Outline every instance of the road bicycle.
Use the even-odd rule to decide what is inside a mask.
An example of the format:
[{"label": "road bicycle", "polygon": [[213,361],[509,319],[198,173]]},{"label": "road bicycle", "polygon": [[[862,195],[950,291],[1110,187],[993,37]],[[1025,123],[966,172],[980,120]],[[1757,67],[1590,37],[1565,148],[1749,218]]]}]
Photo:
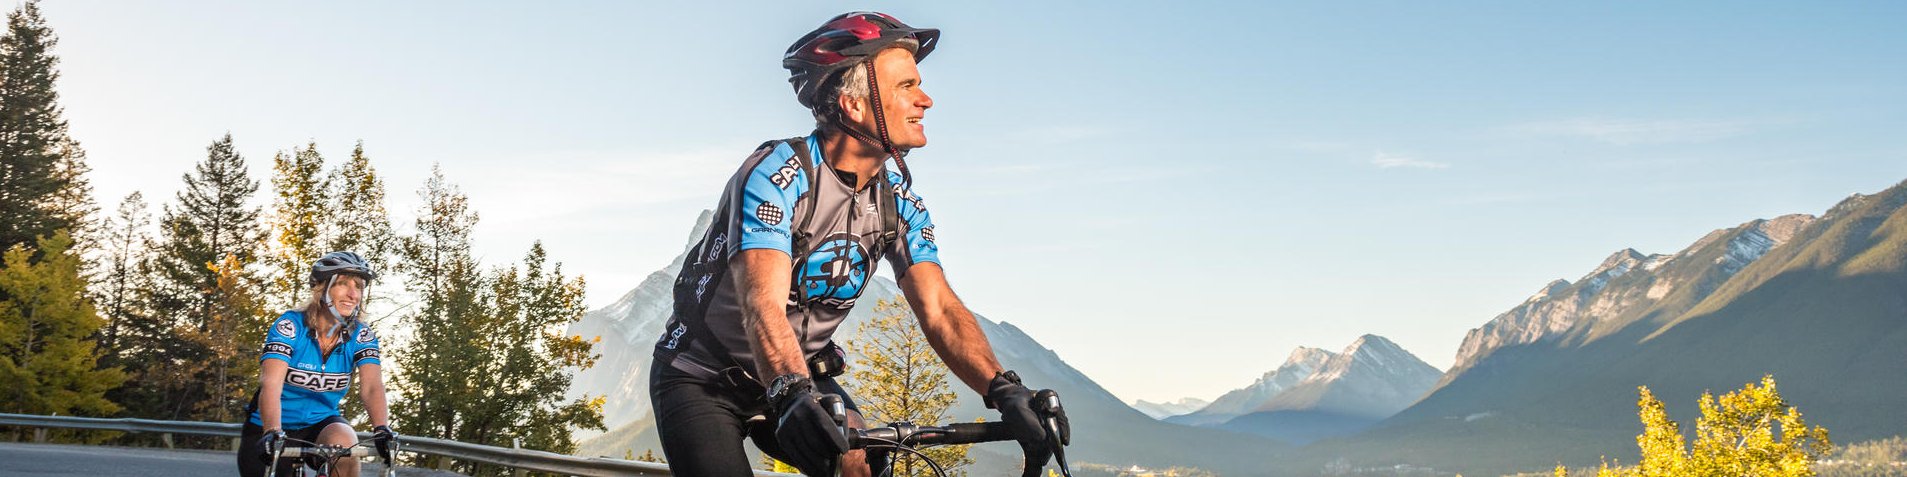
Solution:
[{"label": "road bicycle", "polygon": [[[861,429],[851,429],[846,426],[846,410],[843,400],[837,395],[827,394],[820,398],[821,404],[831,412],[839,429],[846,436],[849,449],[886,450],[887,473],[879,477],[890,477],[895,463],[903,453],[919,456],[937,476],[946,476],[945,470],[920,450],[936,446],[1008,441],[1017,440],[1009,424],[1003,422],[955,423],[942,426],[925,426],[907,422],[891,422],[884,426]],[[1034,395],[1033,410],[1042,418],[1041,423],[1046,432],[1049,449],[1062,476],[1072,477],[1064,452],[1064,443],[1058,431],[1057,412],[1062,409],[1058,394],[1051,390],[1041,390]],[[1045,462],[1033,462],[1033,456],[1028,455],[1022,477],[1036,477],[1041,475]]]},{"label": "road bicycle", "polygon": [[[299,439],[287,437],[273,449],[271,463],[284,462],[280,459],[289,459],[292,467],[292,476],[300,476],[329,477],[340,459],[347,457],[365,458],[379,456],[374,441],[366,440],[348,447],[310,442]],[[393,462],[385,461],[381,477],[395,477],[397,465]],[[400,441],[392,440],[389,445],[393,456],[399,453]],[[297,445],[285,445],[286,441]]]}]

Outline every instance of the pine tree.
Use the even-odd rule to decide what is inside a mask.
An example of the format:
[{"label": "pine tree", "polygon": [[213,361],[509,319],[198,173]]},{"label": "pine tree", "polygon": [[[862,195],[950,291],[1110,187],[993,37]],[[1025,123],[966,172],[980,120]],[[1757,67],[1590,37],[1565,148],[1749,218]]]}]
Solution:
[{"label": "pine tree", "polygon": [[[229,134],[209,146],[206,160],[196,165],[195,174],[185,175],[186,188],[177,195],[177,203],[165,206],[161,218],[161,238],[149,255],[153,282],[144,298],[159,321],[154,328],[171,331],[154,339],[138,360],[127,363],[136,383],[121,400],[138,416],[165,419],[205,419],[220,413],[208,403],[218,402],[222,390],[215,388],[218,373],[231,371],[205,365],[217,360],[217,347],[200,340],[167,338],[171,336],[217,336],[215,312],[225,298],[216,266],[229,256],[239,264],[254,264],[262,241],[257,208],[247,204],[260,185],[250,178]],[[260,281],[249,271],[237,270],[236,287],[256,297]],[[258,335],[238,337],[245,348],[257,346]]]},{"label": "pine tree", "polygon": [[[98,207],[93,198],[91,185],[86,176],[90,171],[85,152],[74,139],[65,138],[55,147],[59,159],[55,164],[54,173],[57,181],[61,184],[61,188],[48,198],[46,205],[51,214],[70,226],[69,231],[75,242],[72,250],[84,258],[94,256],[101,240],[101,224],[97,222]],[[89,268],[83,271],[90,280],[96,277],[97,270],[91,270],[89,261]]]},{"label": "pine tree", "polygon": [[326,219],[329,188],[322,174],[323,160],[314,141],[302,148],[296,148],[290,153],[281,151],[274,156],[271,182],[275,195],[269,227],[272,243],[269,265],[275,272],[268,303],[274,309],[292,309],[309,299],[305,284],[311,262],[329,250],[321,250],[322,231],[320,222]]},{"label": "pine tree", "polygon": [[[393,407],[392,412],[408,434],[453,439],[460,435],[466,417],[462,411],[469,396],[477,391],[466,375],[480,373],[474,351],[479,345],[473,321],[483,283],[478,267],[470,253],[470,237],[478,217],[463,194],[445,180],[440,169],[433,167],[433,174],[419,193],[424,202],[417,212],[414,235],[404,237],[402,267],[412,279],[405,282],[406,287],[422,304],[403,318],[415,333],[394,355],[398,370],[391,379],[403,405]],[[439,465],[439,457],[425,458],[425,465]]]},{"label": "pine tree", "polygon": [[51,51],[58,41],[42,16],[36,1],[28,1],[8,15],[7,31],[0,38],[0,251],[16,245],[31,245],[39,238],[63,229],[85,237],[92,208],[83,151],[67,136],[67,126],[55,87],[58,59]]},{"label": "pine tree", "polygon": [[376,264],[390,262],[395,258],[398,246],[385,204],[385,189],[383,181],[371,164],[361,140],[354,149],[350,158],[333,169],[327,180],[331,188],[327,195],[331,201],[325,218],[330,221],[325,228],[332,232],[326,235],[326,250],[353,250]]},{"label": "pine tree", "polygon": [[[845,385],[853,391],[864,419],[871,424],[902,421],[918,423],[941,423],[957,397],[949,387],[947,370],[919,328],[905,300],[898,299],[877,301],[872,317],[856,327],[854,336],[846,345],[860,353],[860,359],[850,375],[853,379]],[[922,451],[953,475],[965,475],[959,468],[974,462],[967,455],[968,445],[935,447]],[[923,476],[934,475],[929,467],[912,455],[899,458],[894,467],[894,475]]]},{"label": "pine tree", "polygon": [[139,298],[139,291],[150,287],[149,273],[142,267],[141,259],[150,248],[148,207],[141,193],[135,191],[123,199],[115,215],[102,221],[102,236],[99,266],[103,276],[93,283],[93,295],[108,323],[101,333],[99,344],[102,359],[115,365],[125,358],[126,343],[122,342],[122,336],[140,328],[138,322],[151,320],[151,316]]},{"label": "pine tree", "polygon": [[161,222],[162,239],[154,251],[155,266],[159,280],[155,307],[161,312],[179,316],[187,324],[203,330],[214,302],[213,290],[217,279],[210,266],[230,254],[242,263],[254,263],[262,236],[259,226],[259,210],[247,204],[260,185],[254,180],[250,179],[242,156],[235,150],[231,135],[227,134],[207,148],[207,159],[196,166],[196,174],[182,176],[187,188],[177,195],[177,204],[164,207]]},{"label": "pine tree", "polygon": [[[593,341],[559,333],[584,314],[582,280],[565,278],[559,265],[549,266],[541,243],[534,245],[521,266],[485,274],[470,253],[470,235],[478,219],[461,193],[436,170],[421,192],[425,202],[418,212],[417,234],[403,240],[403,267],[413,279],[406,286],[423,304],[404,317],[415,333],[395,355],[401,371],[392,378],[405,404],[394,409],[407,433],[491,445],[512,445],[520,440],[523,447],[563,453],[575,450],[570,430],[577,427],[603,429],[600,398],[562,401],[573,370],[594,364]],[[472,466],[464,470],[482,475],[497,470]]]},{"label": "pine tree", "polygon": [[72,240],[65,231],[60,231],[37,242],[37,251],[21,243],[5,251],[4,266],[0,266],[0,289],[8,298],[0,302],[0,383],[0,412],[104,416],[120,409],[104,397],[107,391],[121,384],[126,377],[117,369],[100,369],[96,362],[94,335],[103,322],[86,296],[80,257],[70,251]]},{"label": "pine tree", "polygon": [[[585,286],[583,278],[566,279],[560,263],[551,264],[540,241],[533,244],[520,266],[500,271],[492,281],[494,302],[491,307],[498,315],[498,330],[489,336],[503,353],[490,355],[500,372],[483,378],[494,379],[494,388],[504,390],[476,412],[491,419],[506,435],[522,438],[525,446],[560,453],[576,451],[570,430],[577,428],[605,430],[601,415],[602,397],[584,397],[567,401],[562,398],[573,378],[572,371],[592,367],[599,356],[593,352],[597,340],[561,333],[588,313],[583,301]],[[479,421],[479,429],[489,429]]]}]

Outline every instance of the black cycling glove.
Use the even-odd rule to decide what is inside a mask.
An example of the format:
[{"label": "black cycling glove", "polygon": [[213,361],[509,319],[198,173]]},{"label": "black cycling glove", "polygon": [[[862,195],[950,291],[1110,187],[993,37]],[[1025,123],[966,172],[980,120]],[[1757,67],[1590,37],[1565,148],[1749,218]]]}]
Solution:
[{"label": "black cycling glove", "polygon": [[[986,401],[987,406],[1001,411],[1002,422],[1008,423],[1025,455],[1029,466],[1036,463],[1043,466],[1052,456],[1041,414],[1035,411],[1034,393],[1021,383],[1017,373],[1006,371],[997,375],[990,381]],[[1056,409],[1054,415],[1062,441],[1068,440],[1070,429],[1062,409]],[[1030,475],[1033,469],[1028,469]]]},{"label": "black cycling glove", "polygon": [[775,397],[771,404],[779,416],[775,433],[776,439],[788,462],[810,476],[834,475],[838,461],[847,450],[848,444],[832,414],[820,404],[811,384],[804,381],[800,385]]},{"label": "black cycling glove", "polygon": [[282,448],[287,438],[287,434],[279,429],[271,429],[263,432],[257,441],[261,453],[256,457],[268,466],[273,464],[272,460],[277,450]]},{"label": "black cycling glove", "polygon": [[387,425],[375,426],[372,435],[372,440],[378,451],[379,455],[388,466],[393,462],[394,456],[392,452],[393,445],[397,439],[397,434]]}]

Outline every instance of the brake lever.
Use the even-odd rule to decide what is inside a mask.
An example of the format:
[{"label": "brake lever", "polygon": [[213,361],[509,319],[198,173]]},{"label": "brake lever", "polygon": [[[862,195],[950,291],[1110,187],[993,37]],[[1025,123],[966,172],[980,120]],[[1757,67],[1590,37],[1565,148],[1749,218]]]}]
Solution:
[{"label": "brake lever", "polygon": [[[837,431],[852,448],[852,441],[847,441],[853,437],[847,431],[846,423],[847,419],[844,401],[841,396],[831,393],[820,395],[817,400],[820,405],[829,412],[830,416],[836,425]],[[842,466],[838,460],[832,470],[823,475],[840,475]]]},{"label": "brake lever", "polygon": [[382,473],[383,477],[396,477],[396,457],[401,451],[401,440],[393,438],[389,443],[389,447],[390,451],[389,456],[380,456],[384,461],[385,471]]},{"label": "brake lever", "polygon": [[1070,469],[1064,453],[1064,446],[1070,441],[1069,436],[1063,436],[1057,420],[1057,415],[1063,408],[1057,393],[1051,389],[1047,389],[1036,392],[1033,403],[1036,412],[1044,417],[1042,424],[1047,434],[1048,443],[1063,477],[1070,477]]},{"label": "brake lever", "polygon": [[284,443],[283,439],[274,440],[271,446],[271,459],[267,466],[268,469],[276,469],[281,459],[285,443]]}]

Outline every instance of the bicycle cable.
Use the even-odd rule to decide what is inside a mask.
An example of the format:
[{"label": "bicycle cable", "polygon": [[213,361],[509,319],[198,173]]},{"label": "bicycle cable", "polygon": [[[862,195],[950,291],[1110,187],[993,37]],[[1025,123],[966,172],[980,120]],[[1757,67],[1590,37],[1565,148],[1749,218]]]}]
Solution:
[{"label": "bicycle cable", "polygon": [[[938,465],[930,456],[910,446],[891,440],[871,437],[863,439],[885,443],[881,445],[864,446],[865,449],[888,448],[907,452],[919,457],[934,471],[935,475],[942,477],[946,476],[945,470]],[[898,456],[890,455],[886,475],[891,477],[895,469],[895,465],[898,461]]]}]

